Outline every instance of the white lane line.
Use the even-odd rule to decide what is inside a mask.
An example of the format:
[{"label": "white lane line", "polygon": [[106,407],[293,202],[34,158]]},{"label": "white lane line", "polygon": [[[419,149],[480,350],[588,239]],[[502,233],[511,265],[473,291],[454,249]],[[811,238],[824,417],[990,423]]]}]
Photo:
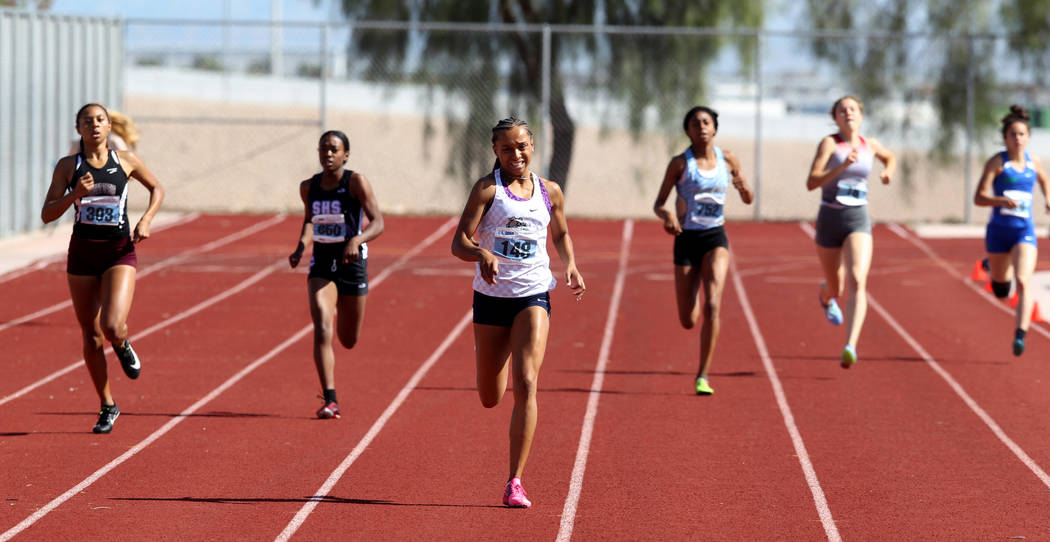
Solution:
[{"label": "white lane line", "polygon": [[433,353],[416,371],[353,449],[302,507],[275,540],[282,542],[287,541],[299,529],[319,503],[322,502],[339,480],[372,442],[430,369],[440,358],[471,322],[472,312],[468,310]]},{"label": "white lane line", "polygon": [[[254,284],[288,263],[278,262],[259,271],[250,277],[230,288],[172,317],[157,323],[136,334],[132,335],[130,339],[136,341],[170,325],[189,317],[237,293]],[[85,360],[81,359],[15,392],[0,399],[0,406],[26,394],[41,386],[50,382],[82,366]],[[112,354],[112,347],[107,347],[103,354],[108,355]]]},{"label": "white lane line", "polygon": [[[956,394],[986,425],[999,440],[1050,489],[1050,477],[1016,442],[1012,440],[991,416],[985,411],[980,406],[952,376],[893,318],[891,314],[878,303],[872,294],[868,292],[868,302],[883,318],[924,360],[949,386]],[[963,280],[968,286],[982,294],[988,294],[969,282],[941,259],[930,249],[917,242],[911,241],[954,276]],[[905,239],[910,237],[901,228],[894,229],[890,224],[890,230]],[[812,230],[803,229],[809,234]],[[1000,304],[993,299],[996,305]]]},{"label": "white lane line", "polygon": [[[49,255],[30,262],[27,266],[0,274],[0,283],[8,281],[25,275],[44,268],[53,263],[56,263],[63,260],[67,255],[63,252]],[[194,212],[178,216],[173,220],[167,221],[156,224],[150,231],[156,232],[161,231],[185,224],[193,221],[200,217],[200,213]],[[54,235],[58,235],[58,232],[53,232]]]},{"label": "white lane line", "polygon": [[[312,323],[305,326],[273,349],[240,371],[143,440],[72,488],[42,507],[17,525],[0,535],[0,542],[6,542],[26,529],[68,500],[157,440],[202,407],[279,353],[310,333],[313,328]],[[450,219],[435,232],[377,275],[371,287],[376,287],[398,268],[404,267],[407,261],[441,236],[456,223],[456,219]],[[261,278],[288,263],[282,260],[265,268],[255,275]],[[248,284],[242,283],[238,288],[243,289]],[[158,324],[157,329],[164,327]]]},{"label": "white lane line", "polygon": [[624,224],[617,272],[594,376],[590,390],[568,492],[563,508],[559,530],[556,540],[560,542],[567,542],[572,536],[579,498],[581,494],[584,477],[598,406],[610,353],[627,272],[627,266],[633,234],[633,220],[626,220]]},{"label": "white lane line", "polygon": [[[1011,317],[1015,315],[1015,309],[1005,305],[990,293],[985,291],[966,276],[960,273],[935,252],[928,244],[912,235],[906,230],[896,224],[889,224],[888,228],[895,234],[911,243],[921,250],[938,265],[944,269],[950,275],[963,282],[966,286],[1000,310]],[[1032,322],[1029,328],[1049,339],[1050,334],[1045,327],[1036,322]]]},{"label": "white lane line", "polygon": [[[159,270],[188,259],[194,255],[209,251],[226,245],[262,230],[282,220],[285,215],[279,214],[269,219],[228,235],[219,239],[158,262],[141,270],[136,273],[136,280],[143,278]],[[71,299],[63,301],[24,316],[0,324],[0,332],[65,308],[71,306]]]},{"label": "white lane line", "polygon": [[774,367],[766,345],[734,261],[731,260],[731,276],[740,302],[767,375],[773,389],[777,404],[780,410],[810,491],[822,525],[829,541],[839,542],[841,538],[815,470],[810,459],[800,432],[796,424],[781,383]]},{"label": "white lane line", "polygon": [[[134,341],[145,337],[160,329],[186,318],[239,292],[287,264],[283,260],[265,268],[226,291],[210,298],[191,308],[168,319],[162,321],[132,336],[130,340]],[[450,219],[418,245],[404,254],[390,266],[378,274],[376,279],[372,281],[372,287],[378,286],[389,274],[403,266],[412,257],[431,244],[455,224],[455,219]],[[0,399],[0,406],[15,399],[74,370],[85,362],[81,359],[11,394]],[[112,348],[108,345],[103,354],[108,355],[112,354]]]},{"label": "white lane line", "polygon": [[869,293],[868,298],[870,304],[889,324],[896,331],[952,389],[973,412],[979,417],[1005,446],[1050,489],[1050,477],[1016,442],[1012,440],[990,415],[980,407],[977,403],[951,375],[947,370],[943,369],[940,365]]},{"label": "white lane line", "polygon": [[0,542],[6,542],[23,531],[48,514],[53,510],[97,481],[121,464],[131,458],[170,431],[202,407],[228,389],[257,368],[271,359],[283,350],[312,331],[312,325],[303,328],[270,351],[240,371],[144,439],[70,489],[41,508],[12,528],[0,535]]}]

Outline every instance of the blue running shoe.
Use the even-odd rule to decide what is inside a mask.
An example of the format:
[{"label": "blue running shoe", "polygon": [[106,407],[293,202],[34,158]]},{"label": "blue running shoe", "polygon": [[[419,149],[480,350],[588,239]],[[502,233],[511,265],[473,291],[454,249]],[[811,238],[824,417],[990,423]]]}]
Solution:
[{"label": "blue running shoe", "polygon": [[818,293],[818,298],[824,311],[825,315],[829,322],[835,325],[841,325],[843,321],[843,315],[834,298],[828,303],[830,304],[824,305]]},{"label": "blue running shoe", "polygon": [[851,345],[846,345],[841,354],[841,360],[840,364],[842,368],[847,369],[856,363],[857,357],[854,347]]}]

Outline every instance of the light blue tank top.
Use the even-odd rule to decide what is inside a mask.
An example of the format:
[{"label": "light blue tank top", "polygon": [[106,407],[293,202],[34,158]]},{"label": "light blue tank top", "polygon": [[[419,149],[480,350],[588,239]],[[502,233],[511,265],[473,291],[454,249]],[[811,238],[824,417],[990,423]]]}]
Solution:
[{"label": "light blue tank top", "polygon": [[700,171],[691,148],[687,148],[684,154],[686,159],[686,167],[676,185],[678,195],[683,198],[687,205],[686,215],[682,225],[684,230],[705,230],[723,225],[725,221],[723,211],[729,180],[729,174],[722,150],[718,147],[714,147],[716,158],[716,168],[712,171]]}]

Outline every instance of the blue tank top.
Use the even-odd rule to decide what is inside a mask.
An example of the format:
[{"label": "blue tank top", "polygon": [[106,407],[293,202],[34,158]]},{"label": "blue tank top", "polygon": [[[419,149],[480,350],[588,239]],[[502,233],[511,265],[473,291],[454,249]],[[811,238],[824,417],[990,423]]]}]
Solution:
[{"label": "blue tank top", "polygon": [[[821,204],[828,207],[837,208],[854,207],[867,204],[868,183],[867,179],[871,172],[874,159],[874,154],[865,138],[859,137],[860,144],[857,148],[858,160],[849,166],[834,180],[823,185]],[[849,142],[843,139],[836,133],[833,137],[836,144],[835,151],[829,159],[826,167],[833,169],[844,163],[847,157],[853,149]]]},{"label": "blue tank top", "polygon": [[1019,171],[1013,166],[1008,155],[1004,150],[1001,154],[1002,162],[1002,172],[993,179],[993,189],[995,196],[1004,196],[1017,202],[1018,206],[1014,209],[998,206],[992,208],[990,223],[998,225],[1017,228],[1028,227],[1032,221],[1032,208],[1033,190],[1037,175],[1032,161],[1028,153],[1024,153],[1024,168]]},{"label": "blue tank top", "polygon": [[690,147],[685,150],[686,167],[676,184],[677,194],[687,203],[686,215],[682,225],[684,230],[705,230],[723,225],[725,221],[723,211],[729,180],[729,174],[722,150],[717,145],[714,149],[716,157],[716,169],[709,171],[701,171]]}]

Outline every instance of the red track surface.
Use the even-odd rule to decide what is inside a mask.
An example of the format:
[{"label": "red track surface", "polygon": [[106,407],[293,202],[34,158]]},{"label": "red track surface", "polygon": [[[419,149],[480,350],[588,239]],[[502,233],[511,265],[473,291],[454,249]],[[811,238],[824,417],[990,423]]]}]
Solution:
[{"label": "red track surface", "polygon": [[[185,256],[139,279],[130,324],[132,335],[169,320],[135,343],[144,360],[143,377],[130,383],[111,362],[111,380],[122,414],[111,435],[93,435],[96,398],[82,366],[7,401],[3,400],[80,359],[79,336],[69,307],[0,332],[4,378],[0,383],[1,540],[13,534],[17,539],[138,540],[273,539],[286,530],[296,539],[410,540],[554,540],[560,533],[578,540],[791,539],[1050,539],[1050,487],[1038,474],[1050,466],[1050,339],[1032,330],[1024,357],[1010,356],[1013,320],[908,239],[879,226],[869,290],[872,298],[855,368],[845,372],[836,364],[844,332],[827,324],[814,299],[819,276],[812,243],[799,224],[730,224],[729,235],[742,291],[730,279],[722,301],[722,331],[712,371],[713,398],[692,395],[699,332],[681,330],[675,317],[669,238],[654,221],[634,224],[619,299],[614,288],[620,267],[622,221],[572,221],[570,225],[589,290],[583,303],[574,302],[563,286],[554,292],[551,336],[540,380],[540,423],[524,480],[535,506],[525,511],[500,507],[512,395],[494,410],[482,409],[474,390],[472,331],[452,332],[470,308],[470,266],[448,255],[449,231],[422,245],[448,218],[388,218],[387,232],[369,249],[372,281],[362,341],[351,352],[337,348],[337,386],[344,415],[340,421],[315,420],[318,386],[310,355],[305,275],[283,267],[256,274],[285,258],[298,229],[295,217],[209,251],[199,247],[270,217],[206,216],[159,233],[140,248],[140,270],[173,257]],[[0,325],[67,299],[64,261],[1,283]],[[589,397],[599,401],[574,516],[563,522]],[[982,250],[980,241],[922,241],[963,277]],[[609,352],[600,390],[591,390],[605,340]],[[331,475],[367,435],[369,440],[340,478]],[[405,385],[436,352],[435,362],[414,388]],[[815,493],[823,493],[831,522],[822,523]],[[776,375],[768,375],[757,344],[764,343]],[[253,276],[253,284],[220,300],[213,299]],[[802,441],[793,442],[785,421],[785,406]],[[802,465],[808,459],[816,479],[808,484]],[[786,403],[778,406],[773,381],[782,386]],[[605,329],[613,307],[616,324]],[[1045,250],[1039,268],[1050,267]]]}]

